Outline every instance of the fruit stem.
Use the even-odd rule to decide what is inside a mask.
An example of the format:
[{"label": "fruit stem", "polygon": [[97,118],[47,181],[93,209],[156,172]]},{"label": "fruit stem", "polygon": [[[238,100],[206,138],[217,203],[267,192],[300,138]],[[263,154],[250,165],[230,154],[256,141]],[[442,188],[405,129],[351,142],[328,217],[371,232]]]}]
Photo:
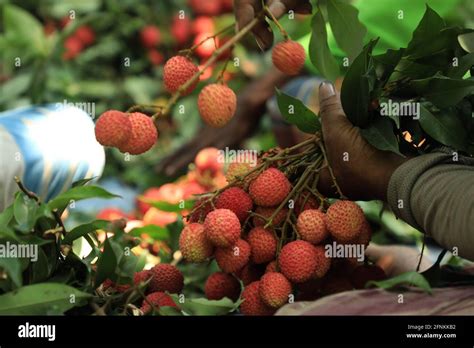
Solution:
[{"label": "fruit stem", "polygon": [[289,35],[279,22],[277,18],[275,17],[267,5],[264,9],[266,14],[270,17],[277,27],[281,33],[285,41],[289,40]]},{"label": "fruit stem", "polygon": [[27,189],[17,175],[16,177],[15,175],[14,179],[16,183],[20,190],[24,193],[30,198],[34,200],[39,204],[40,204],[40,200],[38,196],[33,192],[32,192]]},{"label": "fruit stem", "polygon": [[333,171],[332,168],[329,163],[325,149],[322,141],[318,141],[320,142],[318,143],[324,157],[325,161],[325,167],[327,167],[330,173],[333,183],[333,184],[337,190],[338,193],[341,199],[347,199],[347,198],[342,192],[337,182]]},{"label": "fruit stem", "polygon": [[189,58],[192,53],[200,46],[204,44],[207,40],[213,39],[215,44],[215,38],[230,30],[234,27],[234,24],[231,24],[217,32],[205,38],[191,47],[183,50],[179,51],[179,53],[184,54]]}]

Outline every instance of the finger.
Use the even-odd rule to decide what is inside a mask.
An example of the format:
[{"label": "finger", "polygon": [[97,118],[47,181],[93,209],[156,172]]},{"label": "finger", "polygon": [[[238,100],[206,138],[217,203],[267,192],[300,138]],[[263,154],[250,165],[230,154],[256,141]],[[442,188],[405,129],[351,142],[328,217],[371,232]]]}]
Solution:
[{"label": "finger", "polygon": [[289,10],[283,0],[271,0],[269,1],[268,2],[268,8],[271,13],[277,18],[279,18]]},{"label": "finger", "polygon": [[322,82],[319,88],[319,94],[320,116],[322,124],[323,135],[325,136],[333,130],[336,130],[342,134],[343,130],[348,128],[352,128],[353,126],[347,118],[342,107],[338,93],[337,93],[333,84],[328,82]]},{"label": "finger", "polygon": [[254,35],[258,45],[261,48],[259,49],[266,50],[273,46],[274,35],[269,25],[266,21],[262,21],[256,25],[252,32]]},{"label": "finger", "polygon": [[260,12],[261,8],[261,2],[257,0],[235,0],[234,7],[235,14],[237,22],[238,28],[240,30],[253,20],[258,12]]}]

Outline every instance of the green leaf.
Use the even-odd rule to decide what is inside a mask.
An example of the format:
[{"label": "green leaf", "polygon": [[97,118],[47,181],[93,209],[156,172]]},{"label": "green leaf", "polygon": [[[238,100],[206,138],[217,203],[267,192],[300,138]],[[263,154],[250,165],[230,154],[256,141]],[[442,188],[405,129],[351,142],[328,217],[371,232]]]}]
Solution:
[{"label": "green leaf", "polygon": [[303,102],[298,99],[288,95],[282,92],[278,89],[276,89],[277,102],[281,113],[284,119],[289,123],[294,125],[303,132],[313,134],[321,130],[321,125],[318,116],[305,106]]},{"label": "green leaf", "polygon": [[444,20],[432,9],[426,4],[426,10],[422,18],[414,32],[411,40],[408,45],[407,50],[407,54],[414,55],[422,51],[420,48],[425,47],[427,42],[438,39],[439,32],[445,27]]},{"label": "green leaf", "polygon": [[9,80],[3,83],[1,88],[0,103],[4,103],[18,97],[23,93],[27,91],[31,83],[31,79],[32,75],[29,73],[25,73],[21,74],[18,74]]},{"label": "green leaf", "polygon": [[0,268],[1,268],[5,271],[12,282],[16,287],[21,287],[22,285],[22,264],[20,259],[18,258],[12,258],[0,257]]},{"label": "green leaf", "polygon": [[183,315],[181,311],[174,307],[168,306],[163,306],[165,307],[160,307],[158,310],[158,314],[161,316],[181,316]]},{"label": "green leaf", "polygon": [[393,73],[396,67],[402,58],[404,51],[402,48],[398,50],[389,49],[383,54],[373,56],[374,61],[376,64],[376,72],[378,77],[385,83]]},{"label": "green leaf", "polygon": [[474,93],[474,79],[454,79],[438,74],[429,78],[410,81],[409,86],[415,93],[424,97],[430,101],[435,105],[441,108],[455,105],[468,95]]},{"label": "green leaf", "polygon": [[38,248],[37,260],[31,262],[31,283],[37,283],[45,281],[48,279],[49,274],[51,267],[48,259],[45,253],[42,248]]},{"label": "green leaf", "polygon": [[447,76],[454,79],[462,79],[468,70],[474,66],[474,52],[465,55],[460,58],[457,66],[454,66],[449,69],[447,73]]},{"label": "green leaf", "polygon": [[72,187],[75,187],[84,186],[91,181],[97,178],[98,177],[94,177],[90,178],[87,178],[76,181],[72,183]]},{"label": "green leaf", "polygon": [[109,199],[119,197],[120,196],[111,193],[98,186],[82,186],[78,187],[75,187],[59,195],[55,198],[48,202],[48,206],[49,206],[51,210],[56,209],[62,209],[66,208],[68,204],[72,201],[77,201],[85,199],[94,198],[98,198]]},{"label": "green leaf", "polygon": [[114,247],[115,241],[108,237],[104,243],[104,249],[97,262],[97,272],[95,282],[95,287],[97,287],[104,281],[109,278],[115,278],[115,271],[118,264],[120,260],[122,253],[118,253],[118,248]]},{"label": "green leaf", "polygon": [[474,53],[474,31],[470,31],[472,32],[465,33],[458,36],[458,41],[461,46],[465,51],[470,53]]},{"label": "green leaf", "polygon": [[220,300],[210,300],[203,298],[185,299],[184,303],[179,303],[179,296],[175,294],[171,294],[171,296],[175,302],[186,314],[191,315],[213,316],[220,315],[224,315],[234,311],[237,309],[241,302],[239,301],[235,303],[228,298],[224,298]]},{"label": "green leaf", "polygon": [[390,289],[404,285],[413,286],[417,287],[430,294],[432,294],[432,290],[430,285],[424,276],[418,273],[413,271],[414,272],[408,272],[386,280],[380,281],[369,281],[366,285],[367,288],[373,285],[376,287],[386,289]]},{"label": "green leaf", "polygon": [[331,52],[328,45],[327,38],[326,23],[319,7],[313,17],[311,25],[312,31],[309,47],[309,55],[312,63],[325,78],[333,81],[338,77],[340,73],[338,64]]},{"label": "green leaf", "polygon": [[148,225],[146,226],[132,229],[129,233],[129,235],[136,237],[141,237],[142,234],[146,234],[150,236],[153,240],[168,241],[170,238],[170,234],[167,228],[165,228],[155,225]]},{"label": "green leaf", "polygon": [[328,19],[337,44],[347,53],[351,61],[360,53],[363,47],[363,40],[367,31],[364,25],[358,20],[358,10],[350,4],[347,4],[338,0],[329,0],[327,4]]},{"label": "green leaf", "polygon": [[60,242],[63,244],[70,244],[75,240],[88,234],[99,229],[103,229],[111,222],[104,220],[95,220],[95,221],[81,225],[76,227],[66,234],[65,238]]},{"label": "green leaf", "polygon": [[396,135],[394,133],[392,124],[391,120],[387,117],[380,117],[367,128],[361,130],[362,135],[369,143],[375,147],[380,150],[386,151],[390,151],[401,155],[399,151],[398,143]]},{"label": "green leaf", "polygon": [[23,45],[33,52],[39,54],[46,55],[46,39],[42,25],[37,19],[25,10],[19,7],[11,5],[4,5],[4,22],[6,35],[9,40]]},{"label": "green leaf", "polygon": [[351,65],[344,79],[341,90],[341,102],[346,115],[353,124],[360,127],[366,127],[369,122],[369,112],[370,96],[375,84],[376,77],[373,59],[371,55],[372,51],[378,40],[378,39],[369,42],[364,49]]},{"label": "green leaf", "polygon": [[23,193],[22,192],[18,192],[15,199],[13,209],[14,216],[17,223],[17,228],[23,232],[30,232],[33,228],[36,221],[36,214],[38,207],[38,205],[36,201],[30,198]]},{"label": "green leaf", "polygon": [[13,217],[13,205],[10,205],[10,206],[0,213],[0,236],[2,232],[1,229],[8,226]]},{"label": "green leaf", "polygon": [[453,147],[459,150],[465,150],[467,143],[467,133],[460,120],[455,113],[444,110],[434,114],[425,105],[421,104],[420,107],[420,117],[419,122],[424,131],[431,137],[442,144]]},{"label": "green leaf", "polygon": [[84,304],[86,300],[92,297],[92,295],[78,290],[67,285],[55,283],[41,283],[39,284],[29,285],[0,296],[0,315],[45,315],[52,312],[58,313],[62,313],[76,306],[80,306]]},{"label": "green leaf", "polygon": [[140,195],[139,200],[149,204],[154,207],[162,211],[169,212],[180,212],[183,210],[189,210],[193,208],[194,201],[190,200],[178,203],[177,204],[171,203],[164,201],[156,201],[144,198],[145,197],[141,196]]}]

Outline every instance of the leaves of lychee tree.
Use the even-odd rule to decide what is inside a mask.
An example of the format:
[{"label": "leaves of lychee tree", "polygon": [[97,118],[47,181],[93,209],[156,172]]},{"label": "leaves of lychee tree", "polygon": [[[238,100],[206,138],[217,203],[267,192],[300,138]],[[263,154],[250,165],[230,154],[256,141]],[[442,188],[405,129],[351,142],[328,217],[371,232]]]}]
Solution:
[{"label": "leaves of lychee tree", "polygon": [[209,300],[205,298],[184,298],[184,303],[181,303],[178,295],[172,294],[171,296],[175,302],[181,309],[185,313],[189,315],[214,316],[221,315],[225,315],[236,310],[241,304],[242,300],[235,302],[226,297],[220,300]]},{"label": "leaves of lychee tree", "polygon": [[378,117],[374,122],[370,124],[368,128],[361,129],[361,133],[364,138],[372,145],[380,150],[386,151],[390,151],[401,155],[399,150],[398,139],[394,133],[391,119],[387,117]]},{"label": "leaves of lychee tree", "polygon": [[401,286],[413,286],[418,288],[422,290],[427,293],[432,294],[432,289],[429,283],[423,275],[414,271],[410,272],[407,272],[386,280],[378,281],[371,281],[367,282],[366,287],[374,286],[379,288],[386,289],[392,289],[397,288]]},{"label": "leaves of lychee tree", "polygon": [[113,194],[100,187],[96,186],[77,186],[59,195],[53,199],[48,202],[48,206],[49,206],[51,210],[56,209],[62,210],[66,208],[68,204],[72,201],[77,201],[92,198],[99,198],[108,199],[115,198],[120,196]]},{"label": "leaves of lychee tree", "polygon": [[284,119],[289,123],[296,126],[300,130],[306,133],[313,134],[321,130],[321,125],[318,116],[307,107],[302,101],[298,99],[288,95],[282,92],[278,89],[276,89],[276,94],[277,102],[280,111]]}]

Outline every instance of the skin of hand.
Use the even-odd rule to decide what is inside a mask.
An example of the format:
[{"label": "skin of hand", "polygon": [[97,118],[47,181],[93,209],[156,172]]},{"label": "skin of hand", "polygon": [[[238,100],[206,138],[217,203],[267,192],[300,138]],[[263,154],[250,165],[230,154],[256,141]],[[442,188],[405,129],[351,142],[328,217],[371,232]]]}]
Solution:
[{"label": "skin of hand", "polygon": [[[299,14],[312,14],[312,6],[309,0],[267,0],[266,4],[269,10],[276,18],[280,18],[284,14],[291,10]],[[256,17],[263,9],[263,4],[262,0],[234,0],[234,9],[237,21],[237,25],[239,30],[244,27]],[[274,36],[269,24],[263,17],[259,24],[255,26],[252,31],[259,46],[263,50],[269,49],[273,43]]]},{"label": "skin of hand", "polygon": [[[331,83],[323,82],[319,87],[319,99],[323,138],[329,163],[332,169],[336,181],[344,196],[352,200],[370,200],[377,199],[386,201],[387,190],[390,178],[394,171],[408,159],[391,152],[383,151],[377,149],[371,145],[361,136],[359,128],[355,127],[347,118],[342,107],[339,94]],[[327,196],[336,197],[338,196],[328,168],[324,168],[321,172],[318,187],[321,192]]]}]

